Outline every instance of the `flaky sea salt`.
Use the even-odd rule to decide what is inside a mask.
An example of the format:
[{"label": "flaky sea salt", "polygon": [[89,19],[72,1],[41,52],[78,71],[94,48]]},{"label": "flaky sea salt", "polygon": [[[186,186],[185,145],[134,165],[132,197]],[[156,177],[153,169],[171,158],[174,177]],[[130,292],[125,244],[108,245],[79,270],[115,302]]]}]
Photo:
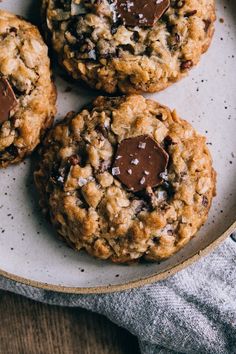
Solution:
[{"label": "flaky sea salt", "polygon": [[142,186],[145,182],[146,181],[145,177],[142,177],[141,181],[140,179],[140,183]]},{"label": "flaky sea salt", "polygon": [[131,162],[131,164],[136,165],[140,164],[139,163],[139,160],[137,159],[133,159]]},{"label": "flaky sea salt", "polygon": [[161,173],[160,174],[159,176],[164,180],[168,180],[168,177],[167,170]]},{"label": "flaky sea salt", "polygon": [[160,190],[155,193],[158,201],[162,201],[167,199],[167,192],[163,190]]},{"label": "flaky sea salt", "polygon": [[144,142],[140,142],[138,146],[138,148],[143,149],[147,148],[146,147],[146,143]]},{"label": "flaky sea salt", "polygon": [[58,183],[59,182],[63,183],[64,181],[64,179],[61,175],[58,179]]},{"label": "flaky sea salt", "polygon": [[119,167],[115,167],[113,168],[112,169],[112,174],[113,176],[120,175],[120,171]]},{"label": "flaky sea salt", "polygon": [[87,183],[87,179],[80,177],[78,180],[78,184],[81,188],[83,186]]},{"label": "flaky sea salt", "polygon": [[132,12],[131,8],[134,7],[134,2],[132,1],[128,1],[127,4],[127,10],[128,12]]}]

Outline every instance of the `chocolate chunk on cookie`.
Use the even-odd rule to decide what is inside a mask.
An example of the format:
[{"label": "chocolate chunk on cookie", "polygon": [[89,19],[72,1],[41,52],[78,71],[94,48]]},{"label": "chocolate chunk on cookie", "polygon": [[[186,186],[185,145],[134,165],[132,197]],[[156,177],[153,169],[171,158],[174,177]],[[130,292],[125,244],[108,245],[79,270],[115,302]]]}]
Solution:
[{"label": "chocolate chunk on cookie", "polygon": [[165,150],[152,138],[147,135],[125,139],[119,144],[112,170],[112,174],[118,178],[127,188],[135,192],[145,189],[148,187],[155,187],[162,183],[161,173],[164,173],[167,167],[169,157]]},{"label": "chocolate chunk on cookie", "polygon": [[125,25],[130,26],[153,26],[156,21],[160,19],[165,12],[170,6],[170,0],[115,0],[115,5],[120,17],[123,21]]},{"label": "chocolate chunk on cookie", "polygon": [[17,101],[14,93],[9,83],[6,79],[0,77],[0,124],[1,124],[7,120],[9,118],[11,110],[14,109],[17,104]]}]

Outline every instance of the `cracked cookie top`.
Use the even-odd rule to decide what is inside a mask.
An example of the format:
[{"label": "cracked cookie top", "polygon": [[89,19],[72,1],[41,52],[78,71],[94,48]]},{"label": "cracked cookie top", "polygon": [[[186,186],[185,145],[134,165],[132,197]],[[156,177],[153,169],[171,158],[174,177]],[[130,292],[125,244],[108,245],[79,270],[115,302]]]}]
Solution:
[{"label": "cracked cookie top", "polygon": [[55,114],[55,107],[56,95],[54,86],[51,80],[50,63],[47,53],[47,49],[38,30],[32,25],[21,18],[7,12],[0,10],[0,119],[0,167],[4,167],[11,163],[19,162],[28,154],[32,151],[39,142],[40,136],[51,123]]},{"label": "cracked cookie top", "polygon": [[172,0],[168,1],[118,0],[43,0],[43,14],[46,30],[49,34],[54,48],[58,55],[60,62],[74,79],[82,80],[92,87],[110,93],[121,91],[125,93],[152,92],[162,90],[185,75],[199,60],[202,53],[208,49],[214,30],[215,10],[214,0]]},{"label": "cracked cookie top", "polygon": [[[161,260],[169,257],[185,245],[205,222],[215,191],[215,174],[209,152],[204,137],[200,136],[187,122],[179,118],[176,113],[154,101],[146,99],[138,95],[114,98],[99,97],[86,109],[82,110],[79,114],[71,113],[47,135],[40,153],[40,162],[34,177],[40,194],[40,203],[59,233],[77,249],[84,249],[91,254],[102,259],[110,259],[115,262],[127,262],[144,257],[150,260]],[[130,169],[134,175],[129,181],[130,185],[122,180],[120,173],[129,173]],[[150,164],[144,160],[151,155]],[[139,181],[142,187],[133,188]],[[148,179],[149,175],[155,176],[154,180]],[[147,183],[142,182],[141,178],[147,178]],[[136,173],[141,173],[138,179]]]}]

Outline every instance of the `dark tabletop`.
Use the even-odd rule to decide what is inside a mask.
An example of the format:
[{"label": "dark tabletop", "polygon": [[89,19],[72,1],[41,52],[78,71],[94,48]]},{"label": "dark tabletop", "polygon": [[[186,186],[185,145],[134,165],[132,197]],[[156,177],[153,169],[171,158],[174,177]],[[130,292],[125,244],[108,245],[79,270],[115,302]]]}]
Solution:
[{"label": "dark tabletop", "polygon": [[20,296],[0,291],[0,353],[9,354],[95,354],[139,354],[138,343],[136,338],[124,330],[118,327],[102,316],[80,309],[65,308],[40,304],[24,298]]}]

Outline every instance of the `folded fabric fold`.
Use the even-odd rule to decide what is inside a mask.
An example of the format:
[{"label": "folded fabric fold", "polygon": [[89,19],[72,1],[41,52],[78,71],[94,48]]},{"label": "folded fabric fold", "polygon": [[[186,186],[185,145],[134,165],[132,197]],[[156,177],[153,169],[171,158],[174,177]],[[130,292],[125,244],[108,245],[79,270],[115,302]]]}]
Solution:
[{"label": "folded fabric fold", "polygon": [[142,354],[161,354],[184,353],[199,354],[203,353],[212,354],[236,354],[236,243],[232,238],[228,238],[216,251],[186,269],[167,279],[151,285],[118,293],[95,295],[70,295],[42,290],[14,282],[0,277],[0,288],[6,290],[23,295],[29,298],[49,304],[84,308],[107,316],[111,321],[125,328],[138,337]]}]

